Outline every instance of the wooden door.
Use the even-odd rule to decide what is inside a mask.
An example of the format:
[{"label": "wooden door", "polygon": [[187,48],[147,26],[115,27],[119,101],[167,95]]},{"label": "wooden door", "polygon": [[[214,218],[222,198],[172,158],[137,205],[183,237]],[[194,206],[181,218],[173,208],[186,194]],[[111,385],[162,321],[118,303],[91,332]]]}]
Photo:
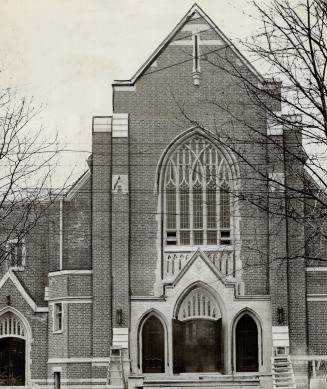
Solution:
[{"label": "wooden door", "polygon": [[246,314],[238,321],[235,332],[236,338],[236,372],[258,372],[258,331],[257,326],[255,322],[250,316]]},{"label": "wooden door", "polygon": [[144,373],[164,373],[165,369],[165,348],[164,329],[162,324],[158,318],[154,316],[150,316],[146,321],[143,326],[142,331],[142,369]]},{"label": "wooden door", "polygon": [[184,327],[183,322],[180,321],[176,319],[173,319],[173,370],[174,374],[178,374],[184,371]]},{"label": "wooden door", "polygon": [[25,342],[23,339],[11,337],[0,339],[0,386],[21,386],[25,385]]},{"label": "wooden door", "polygon": [[222,343],[221,319],[217,321],[201,319],[183,321],[173,320],[173,349],[174,373],[189,372],[189,373],[202,372],[221,372],[223,367],[222,358],[223,349]]}]

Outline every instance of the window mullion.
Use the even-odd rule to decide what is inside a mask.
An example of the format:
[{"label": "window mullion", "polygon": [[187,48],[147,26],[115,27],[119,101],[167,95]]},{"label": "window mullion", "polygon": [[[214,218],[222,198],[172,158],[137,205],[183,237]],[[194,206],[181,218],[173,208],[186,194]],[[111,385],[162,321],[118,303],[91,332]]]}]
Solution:
[{"label": "window mullion", "polygon": [[193,216],[193,187],[192,172],[191,170],[193,169],[190,169],[189,178],[189,211],[190,221],[189,219],[190,225],[190,244],[193,245],[194,243],[194,235]]},{"label": "window mullion", "polygon": [[165,244],[167,244],[167,239],[168,221],[168,217],[167,200],[167,190],[166,185],[163,192],[163,200],[164,218],[164,224],[163,229],[164,227],[163,235]]},{"label": "window mullion", "polygon": [[176,179],[175,184],[176,192],[176,199],[175,197],[176,204],[176,208],[175,206],[176,212],[176,216],[175,220],[176,226],[176,235],[177,245],[179,245],[181,241],[180,240],[180,214],[181,216],[180,207],[180,157],[180,152],[178,149],[177,153],[176,168],[176,176],[175,174]]},{"label": "window mullion", "polygon": [[221,198],[220,193],[221,195],[219,181],[217,177],[216,186],[216,218],[217,236],[217,243],[220,244],[220,219],[221,215],[220,214],[220,206]]},{"label": "window mullion", "polygon": [[206,245],[207,243],[207,223],[208,207],[207,189],[205,177],[204,176],[203,185],[202,195],[203,209],[203,244]]}]

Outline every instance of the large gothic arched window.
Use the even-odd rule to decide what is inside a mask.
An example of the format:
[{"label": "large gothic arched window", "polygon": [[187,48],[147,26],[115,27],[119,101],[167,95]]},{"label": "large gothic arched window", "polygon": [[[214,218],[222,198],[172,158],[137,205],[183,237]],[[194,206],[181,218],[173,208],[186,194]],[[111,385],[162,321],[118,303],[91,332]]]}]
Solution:
[{"label": "large gothic arched window", "polygon": [[202,136],[196,135],[189,138],[177,147],[168,160],[165,167],[164,182],[164,218],[165,240],[167,245],[206,245],[231,244],[231,202],[230,171],[226,160],[215,145]]}]

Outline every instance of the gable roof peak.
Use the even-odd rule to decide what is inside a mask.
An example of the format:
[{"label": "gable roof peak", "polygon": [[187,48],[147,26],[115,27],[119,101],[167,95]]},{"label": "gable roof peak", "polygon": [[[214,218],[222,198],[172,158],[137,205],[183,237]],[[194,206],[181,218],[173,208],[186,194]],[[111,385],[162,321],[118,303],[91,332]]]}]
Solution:
[{"label": "gable roof peak", "polygon": [[114,80],[113,85],[133,85],[149,66],[158,57],[162,50],[166,47],[176,34],[182,27],[186,23],[197,13],[201,19],[209,25],[211,29],[217,33],[226,46],[230,47],[230,48],[242,63],[256,76],[258,80],[263,81],[264,79],[263,77],[247,59],[243,55],[211,19],[196,2],[195,2],[190,9],[161,44],[157,48],[144,64],[143,64],[130,80]]},{"label": "gable roof peak", "polygon": [[190,13],[198,11],[198,12],[202,12],[203,14],[203,11],[201,7],[196,3],[198,2],[195,2],[190,9],[188,13],[190,14]]}]

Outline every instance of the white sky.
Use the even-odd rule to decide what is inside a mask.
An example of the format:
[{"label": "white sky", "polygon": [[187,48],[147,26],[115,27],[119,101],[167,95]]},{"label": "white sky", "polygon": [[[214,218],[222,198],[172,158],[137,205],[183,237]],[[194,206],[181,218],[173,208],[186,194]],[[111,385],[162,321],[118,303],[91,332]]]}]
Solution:
[{"label": "white sky", "polygon": [[[85,160],[91,150],[91,118],[95,115],[111,115],[111,82],[115,79],[129,79],[185,14],[193,4],[194,0],[21,0],[0,0],[0,79],[3,87],[16,87],[20,94],[29,97],[34,96],[35,103],[46,106],[39,118],[50,136],[58,130],[60,143],[66,144],[66,148],[77,152],[65,152],[62,157],[60,174],[70,172],[75,166],[74,177],[85,170]],[[203,9],[225,33],[231,39],[243,38],[255,30],[258,26],[255,20],[245,15],[253,11],[247,0],[199,0],[198,3]]]}]

